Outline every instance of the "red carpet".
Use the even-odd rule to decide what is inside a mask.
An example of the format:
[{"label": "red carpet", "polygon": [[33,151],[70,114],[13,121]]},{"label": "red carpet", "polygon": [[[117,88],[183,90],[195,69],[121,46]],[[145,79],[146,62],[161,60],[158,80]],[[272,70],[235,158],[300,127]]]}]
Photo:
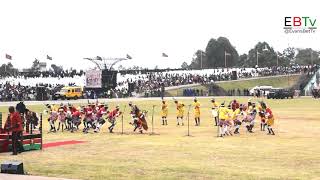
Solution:
[{"label": "red carpet", "polygon": [[66,145],[78,144],[83,143],[86,141],[71,140],[69,141],[52,142],[43,144],[43,148],[47,148]]}]

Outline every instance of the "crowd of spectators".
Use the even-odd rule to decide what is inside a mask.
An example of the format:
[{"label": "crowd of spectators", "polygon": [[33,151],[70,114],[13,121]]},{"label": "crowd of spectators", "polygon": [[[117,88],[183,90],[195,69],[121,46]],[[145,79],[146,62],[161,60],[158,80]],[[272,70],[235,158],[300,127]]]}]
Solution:
[{"label": "crowd of spectators", "polygon": [[85,74],[86,73],[82,70],[78,71],[74,70],[65,70],[55,71],[49,70],[51,71],[31,71],[23,72],[25,71],[17,72],[13,73],[9,75],[0,73],[0,78],[12,77],[16,78],[21,77],[27,78],[42,77],[52,77],[59,78],[70,77],[72,78],[76,76],[84,76]]},{"label": "crowd of spectators", "polygon": [[[118,87],[127,87],[132,86],[131,91],[139,94],[143,93],[147,97],[160,95],[164,87],[178,86],[182,85],[195,84],[210,84],[219,81],[227,81],[235,79],[241,79],[258,77],[265,76],[271,76],[292,74],[309,73],[313,73],[317,70],[318,66],[292,66],[290,67],[281,67],[259,68],[231,68],[196,70],[192,70],[159,72],[155,72],[143,74],[139,74],[134,76],[130,75],[126,77],[126,75],[123,76],[122,81],[118,83]],[[227,93],[233,95],[239,94],[240,95],[245,95],[249,94],[248,90],[244,92],[238,92],[236,89]],[[193,93],[184,93],[188,96]]]},{"label": "crowd of spectators", "polygon": [[[118,77],[117,85],[116,87],[105,92],[85,91],[84,97],[91,98],[98,98],[102,97],[113,98],[119,98],[131,96],[137,96],[156,97],[163,96],[165,88],[176,86],[195,84],[213,84],[218,81],[227,81],[235,79],[253,78],[255,77],[307,73],[315,73],[319,66],[293,66],[291,67],[252,68],[225,68],[215,69],[193,70],[179,70],[159,72],[148,72],[144,74],[126,74]],[[85,75],[83,71],[78,72],[74,71],[61,71],[61,73],[54,73],[51,71],[45,72],[22,73],[9,77],[0,77],[0,101],[27,100],[34,100],[37,96],[37,87],[41,86],[44,87],[46,94],[48,94],[48,100],[56,92],[60,90],[62,86],[71,85],[85,86]],[[186,96],[205,95],[205,92],[203,92],[191,89],[187,89],[182,93]],[[248,95],[249,89],[241,90],[235,89],[227,92],[230,95]]]},{"label": "crowd of spectators", "polygon": [[13,101],[36,100],[40,92],[37,89],[41,86],[44,92],[40,93],[45,94],[47,95],[46,99],[50,99],[53,94],[60,90],[63,85],[40,84],[39,84],[35,86],[24,86],[19,83],[16,85],[9,82],[4,82],[6,83],[0,84],[0,101]]}]

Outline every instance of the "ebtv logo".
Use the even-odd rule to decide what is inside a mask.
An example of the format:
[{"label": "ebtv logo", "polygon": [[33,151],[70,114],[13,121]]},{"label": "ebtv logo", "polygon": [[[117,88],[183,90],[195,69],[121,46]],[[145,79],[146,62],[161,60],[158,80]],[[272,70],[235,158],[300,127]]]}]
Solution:
[{"label": "ebtv logo", "polygon": [[317,29],[317,19],[312,17],[306,16],[299,17],[295,16],[297,17],[284,17],[284,31],[286,34],[291,33],[315,33]]}]

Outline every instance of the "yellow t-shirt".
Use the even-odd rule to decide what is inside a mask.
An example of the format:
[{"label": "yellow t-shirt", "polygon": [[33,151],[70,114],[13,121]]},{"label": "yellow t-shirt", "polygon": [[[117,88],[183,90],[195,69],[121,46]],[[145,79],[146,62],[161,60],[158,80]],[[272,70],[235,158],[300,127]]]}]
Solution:
[{"label": "yellow t-shirt", "polygon": [[213,102],[212,105],[212,109],[218,109],[219,107],[219,103],[217,102]]},{"label": "yellow t-shirt", "polygon": [[182,116],[184,115],[184,105],[182,103],[178,103],[177,106],[177,116],[181,117]]},{"label": "yellow t-shirt", "polygon": [[195,113],[200,113],[200,102],[194,102],[194,109]]},{"label": "yellow t-shirt", "polygon": [[233,112],[232,119],[232,120],[236,120],[238,115],[240,115],[241,112],[239,108],[237,109]]},{"label": "yellow t-shirt", "polygon": [[161,115],[163,116],[167,116],[168,112],[168,107],[167,103],[162,103]]},{"label": "yellow t-shirt", "polygon": [[224,120],[228,119],[228,117],[229,109],[225,107],[220,107],[218,113],[219,111],[219,118],[220,120]]}]

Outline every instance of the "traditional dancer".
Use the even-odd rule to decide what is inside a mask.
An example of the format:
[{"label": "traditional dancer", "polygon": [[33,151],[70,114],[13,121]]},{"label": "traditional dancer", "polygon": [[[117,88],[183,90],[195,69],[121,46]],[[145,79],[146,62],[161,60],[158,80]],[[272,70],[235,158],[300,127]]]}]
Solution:
[{"label": "traditional dancer", "polygon": [[219,106],[218,102],[214,101],[216,100],[214,99],[211,100],[212,104],[212,116],[215,122],[215,126],[218,126],[218,112]]},{"label": "traditional dancer", "polygon": [[167,121],[168,111],[168,105],[164,99],[162,99],[162,104],[161,113],[162,121],[162,125],[168,125]]},{"label": "traditional dancer", "polygon": [[232,111],[234,111],[238,108],[239,108],[240,105],[239,102],[238,103],[236,99],[234,99],[231,104]]},{"label": "traditional dancer", "polygon": [[225,126],[227,125],[226,120],[227,119],[229,115],[228,116],[229,111],[225,106],[225,102],[224,102],[222,103],[221,104],[218,112],[219,116],[219,129],[218,127],[219,132],[219,134],[218,132],[219,137],[223,137],[225,134],[225,130],[226,130]]},{"label": "traditional dancer", "polygon": [[135,105],[131,103],[133,102],[129,102],[129,107],[131,107],[131,113],[133,120],[133,124],[131,121],[130,124],[131,124],[135,127],[134,128],[133,132],[134,131],[135,133],[136,129],[139,129],[139,132],[142,133],[143,133],[143,129],[147,131],[148,129],[148,127],[147,122],[145,118],[147,111],[140,111],[140,109]]},{"label": "traditional dancer", "polygon": [[104,104],[100,104],[99,103],[98,108],[96,115],[97,121],[96,128],[94,132],[99,132],[102,125],[106,122],[103,118],[103,114],[104,115],[108,113],[107,111],[108,107],[107,105],[105,106]]},{"label": "traditional dancer", "polygon": [[265,126],[267,125],[266,122],[265,112],[262,107],[261,105],[261,101],[260,104],[258,108],[258,112],[260,119],[260,129],[261,131],[265,131]]},{"label": "traditional dancer", "polygon": [[227,117],[225,121],[225,127],[224,125],[225,131],[224,129],[225,134],[229,136],[230,135],[232,136],[233,135],[232,132],[233,120],[232,122],[233,116],[234,111],[232,109],[231,104],[228,105],[228,110]]},{"label": "traditional dancer", "polygon": [[83,121],[84,127],[83,131],[84,133],[88,133],[89,129],[92,128],[93,128],[93,110],[89,104],[88,106],[84,107],[83,111],[84,117]]},{"label": "traditional dancer", "polygon": [[260,104],[262,108],[262,109],[265,113],[265,118],[267,119],[267,123],[268,135],[275,135],[275,134],[272,127],[274,124],[274,116],[270,107],[267,107],[265,103],[263,102],[260,103]]},{"label": "traditional dancer", "polygon": [[236,109],[233,113],[234,123],[235,129],[234,134],[239,134],[239,130],[240,128],[245,115],[243,109],[243,104],[240,104],[239,108]]},{"label": "traditional dancer", "polygon": [[249,124],[246,127],[248,131],[248,132],[253,133],[253,129],[255,122],[255,120],[257,112],[256,108],[255,103],[251,103],[250,101],[250,105],[248,102],[248,107],[247,111],[246,122]]},{"label": "traditional dancer", "polygon": [[110,133],[113,133],[113,130],[116,124],[116,117],[120,116],[121,115],[120,108],[119,106],[116,106],[116,108],[110,112],[108,113],[107,118],[109,123],[111,123],[111,126],[108,127]]},{"label": "traditional dancer", "polygon": [[58,117],[58,113],[55,111],[50,110],[49,115],[49,116],[48,120],[50,125],[50,130],[48,131],[52,132],[56,132],[55,121],[56,121]]},{"label": "traditional dancer", "polygon": [[62,131],[63,133],[64,129],[64,125],[66,128],[66,117],[67,113],[65,111],[63,106],[60,106],[59,110],[58,108],[58,118],[59,122],[57,130],[58,132],[60,128],[60,124],[61,125]]},{"label": "traditional dancer", "polygon": [[81,124],[81,117],[80,108],[77,109],[76,107],[72,106],[71,109],[72,118],[71,125],[71,132],[73,133],[74,131],[79,129],[79,125]]},{"label": "traditional dancer", "polygon": [[194,112],[195,124],[196,122],[195,126],[200,126],[200,102],[198,102],[197,98],[194,98]]},{"label": "traditional dancer", "polygon": [[184,113],[184,105],[183,103],[179,103],[178,100],[175,100],[174,103],[176,104],[177,114],[177,123],[178,127],[181,123],[182,127],[184,125],[183,121]]}]

